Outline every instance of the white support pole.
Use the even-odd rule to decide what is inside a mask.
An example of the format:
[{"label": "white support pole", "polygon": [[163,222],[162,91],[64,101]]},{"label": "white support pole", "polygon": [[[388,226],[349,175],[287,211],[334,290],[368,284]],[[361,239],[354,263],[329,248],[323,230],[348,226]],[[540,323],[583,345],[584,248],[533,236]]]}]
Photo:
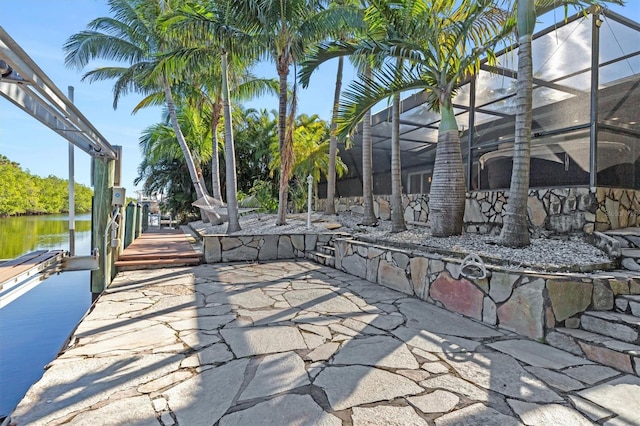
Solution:
[{"label": "white support pole", "polygon": [[[75,190],[74,186],[75,182],[74,171],[74,145],[70,141],[68,144],[68,167],[69,171],[68,184],[68,188],[69,196],[68,194],[69,214],[69,248],[70,256],[75,256]],[[68,86],[68,95],[69,99],[73,104],[74,98],[74,86]]]},{"label": "white support pole", "polygon": [[308,188],[308,204],[307,225],[307,229],[311,229],[311,221],[312,199],[312,189],[313,177],[309,174],[307,178]]}]

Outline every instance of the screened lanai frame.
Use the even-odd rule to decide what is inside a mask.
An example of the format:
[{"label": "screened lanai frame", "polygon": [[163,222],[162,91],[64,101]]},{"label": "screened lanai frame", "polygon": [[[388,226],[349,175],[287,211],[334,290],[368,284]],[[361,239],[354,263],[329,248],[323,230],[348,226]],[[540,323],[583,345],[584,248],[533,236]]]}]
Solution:
[{"label": "screened lanai frame", "polygon": [[[579,13],[564,20],[564,11],[555,12],[559,22],[535,34],[533,39],[534,103],[531,153],[532,157],[530,187],[588,187],[603,186],[640,189],[640,42],[640,24],[604,8],[599,13],[586,15]],[[517,45],[498,52],[498,65],[492,68],[484,61],[479,74],[462,86],[454,100],[455,111],[461,135],[463,157],[468,190],[504,190],[509,188],[515,125],[515,87],[517,64]],[[400,136],[403,189],[404,193],[427,193],[429,189],[440,117],[426,106],[423,92],[404,98],[401,107]],[[390,194],[391,124],[391,107],[373,115],[374,194]],[[349,168],[349,173],[337,182],[337,196],[361,196],[361,134],[355,134],[353,148],[346,150],[341,146],[340,155]],[[325,188],[321,185],[319,195],[323,196]]]}]

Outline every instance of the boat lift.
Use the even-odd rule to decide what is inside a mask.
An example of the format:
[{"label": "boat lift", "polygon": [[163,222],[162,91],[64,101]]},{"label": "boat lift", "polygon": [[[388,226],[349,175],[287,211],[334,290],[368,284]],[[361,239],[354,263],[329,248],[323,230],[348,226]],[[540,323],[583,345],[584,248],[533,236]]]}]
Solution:
[{"label": "boat lift", "polygon": [[[0,25],[0,95],[19,108],[64,138],[69,142],[69,202],[70,210],[74,204],[74,190],[73,150],[76,146],[94,159],[115,160],[119,169],[121,147],[112,146],[73,104],[73,88],[69,86],[69,98],[65,95]],[[70,211],[69,231],[70,235],[70,250],[66,252],[61,250],[51,250],[37,251],[0,264],[0,308],[34,287],[51,273],[82,270],[101,270],[106,271],[107,237],[108,230],[104,232],[104,244],[100,249],[94,248],[89,256],[75,256],[75,235],[74,212]],[[110,227],[118,227],[115,223],[116,215],[109,215]],[[103,251],[103,259],[101,267],[99,251]],[[93,222],[92,227],[101,226]]]}]

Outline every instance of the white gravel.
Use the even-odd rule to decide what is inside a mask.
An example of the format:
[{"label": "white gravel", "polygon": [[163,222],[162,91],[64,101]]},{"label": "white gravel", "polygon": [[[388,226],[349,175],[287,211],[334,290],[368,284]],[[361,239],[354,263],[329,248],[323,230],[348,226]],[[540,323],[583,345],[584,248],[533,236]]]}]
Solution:
[{"label": "white gravel", "polygon": [[[606,254],[577,236],[562,238],[534,238],[529,247],[517,249],[501,246],[496,243],[497,237],[477,234],[464,234],[460,236],[441,238],[432,237],[429,228],[423,225],[407,224],[407,231],[392,234],[390,221],[380,221],[376,227],[365,227],[358,224],[362,222],[362,215],[347,213],[334,216],[326,216],[316,213],[312,215],[311,229],[307,228],[307,214],[293,214],[287,215],[287,225],[275,226],[276,216],[272,214],[251,213],[240,217],[241,231],[232,234],[235,235],[304,233],[323,232],[349,233],[355,237],[369,241],[384,242],[397,246],[418,251],[431,248],[441,252],[462,255],[473,253],[478,255],[488,263],[500,263],[507,267],[526,267],[548,270],[569,270],[588,265],[597,265],[610,262]],[[226,234],[227,223],[215,226],[194,221],[190,226],[202,234]],[[339,223],[340,227],[330,230],[326,227],[336,227]]]}]

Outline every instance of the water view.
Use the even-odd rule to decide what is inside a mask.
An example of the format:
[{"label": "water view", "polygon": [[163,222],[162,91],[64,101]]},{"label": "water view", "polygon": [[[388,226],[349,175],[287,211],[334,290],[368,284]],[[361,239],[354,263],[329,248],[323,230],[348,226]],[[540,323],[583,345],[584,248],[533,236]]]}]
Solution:
[{"label": "water view", "polygon": [[[33,289],[0,310],[0,418],[10,413],[32,384],[42,376],[44,366],[53,360],[71,332],[90,306],[91,301],[90,284],[90,273],[85,271],[63,273],[51,276]],[[68,216],[64,215],[0,218],[0,259],[12,259],[34,250],[49,249],[69,250]],[[91,215],[76,216],[76,255],[89,255],[91,247]]]}]

